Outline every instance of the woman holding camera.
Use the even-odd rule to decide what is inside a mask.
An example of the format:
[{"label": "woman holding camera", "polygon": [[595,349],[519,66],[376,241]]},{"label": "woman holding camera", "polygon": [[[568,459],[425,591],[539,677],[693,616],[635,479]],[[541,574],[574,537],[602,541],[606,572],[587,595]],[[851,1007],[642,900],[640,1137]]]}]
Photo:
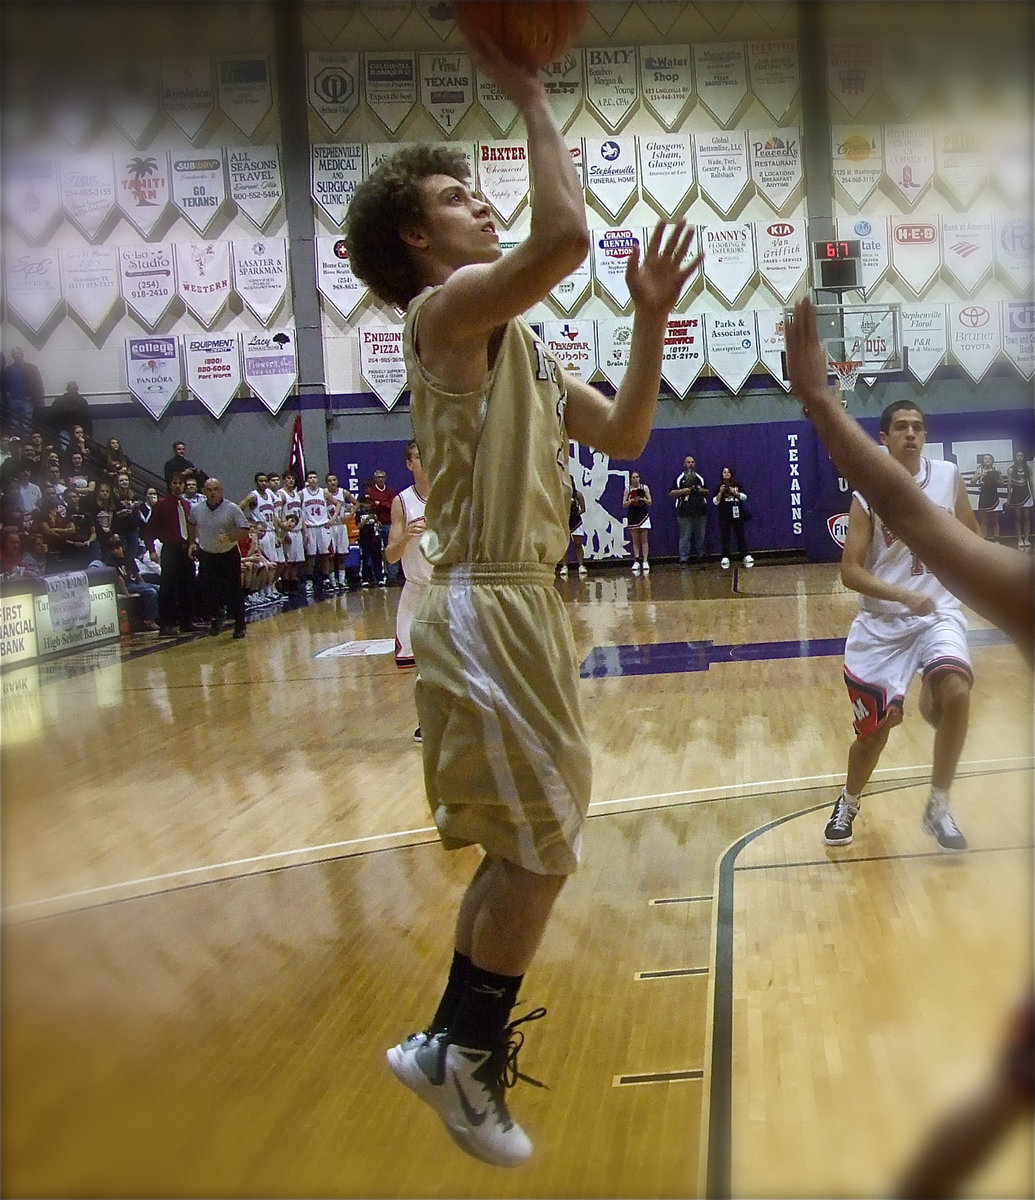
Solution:
[{"label": "woman holding camera", "polygon": [[746,505],[747,496],[735,479],[730,467],[723,467],[721,474],[721,483],[712,501],[718,509],[722,556],[720,565],[723,570],[730,568],[731,537],[735,535],[739,554],[743,561],[744,567],[750,569],[755,564],[752,556],[746,552],[744,525],[748,515]]}]

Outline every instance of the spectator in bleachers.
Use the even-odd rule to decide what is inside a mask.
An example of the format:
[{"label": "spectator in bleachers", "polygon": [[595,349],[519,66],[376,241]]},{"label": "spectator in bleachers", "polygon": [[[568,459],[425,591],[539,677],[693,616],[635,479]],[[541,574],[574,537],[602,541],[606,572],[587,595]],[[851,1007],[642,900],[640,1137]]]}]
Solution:
[{"label": "spectator in bleachers", "polygon": [[66,478],[66,483],[69,490],[74,492],[82,499],[93,494],[96,489],[96,481],[92,476],[84,460],[83,454],[77,450],[70,452],[69,466]]},{"label": "spectator in bleachers", "polygon": [[64,568],[68,570],[82,569],[95,557],[96,535],[92,516],[81,511],[79,495],[71,490],[66,493],[65,502],[67,515],[74,528],[74,533],[66,542],[64,550]]},{"label": "spectator in bleachers", "polygon": [[16,578],[25,574],[25,570],[22,557],[22,530],[14,525],[5,525],[0,532],[0,573],[5,578]]},{"label": "spectator in bleachers", "polygon": [[112,519],[114,515],[111,484],[103,480],[98,486],[92,497],[92,502],[87,510],[93,517],[97,556],[103,561],[107,556],[112,534]]},{"label": "spectator in bleachers", "polygon": [[102,452],[101,460],[103,476],[114,482],[122,471],[128,472],[130,464],[128,458],[117,437],[112,436],[108,440]]},{"label": "spectator in bleachers", "polygon": [[190,469],[183,473],[184,491],[184,497],[191,509],[204,499],[200,489],[199,479],[195,469]]},{"label": "spectator in bleachers", "polygon": [[141,596],[142,628],[148,632],[158,632],[158,588],[142,580],[134,560],[127,558],[121,538],[116,534],[111,536],[107,553],[103,561],[116,572],[117,580],[116,587],[121,594]]},{"label": "spectator in bleachers", "polygon": [[42,496],[42,490],[33,478],[35,464],[29,447],[25,446],[21,457],[16,475],[5,491],[12,492],[17,501],[18,506],[26,517],[31,517],[38,509]]},{"label": "spectator in bleachers", "polygon": [[67,449],[72,439],[73,427],[78,426],[83,429],[86,438],[93,438],[93,427],[89,404],[84,396],[80,393],[78,383],[74,380],[68,382],[64,393],[58,396],[47,410],[46,417],[57,443],[63,451]]},{"label": "spectator in bleachers", "polygon": [[48,573],[48,549],[45,539],[38,531],[30,531],[23,539],[23,546],[22,563],[25,574],[43,577]]},{"label": "spectator in bleachers", "polygon": [[190,461],[186,454],[186,445],[181,439],[173,443],[173,456],[164,464],[163,474],[167,484],[171,481],[172,476],[177,473],[183,475],[186,481],[188,472],[193,471],[198,484],[199,493],[203,486],[205,481],[208,477],[207,473]]},{"label": "spectator in bleachers", "polygon": [[32,425],[37,418],[43,404],[45,393],[41,374],[37,366],[26,361],[22,348],[15,348],[12,352],[11,360],[0,373],[0,391],[4,417],[13,423],[27,427]]}]

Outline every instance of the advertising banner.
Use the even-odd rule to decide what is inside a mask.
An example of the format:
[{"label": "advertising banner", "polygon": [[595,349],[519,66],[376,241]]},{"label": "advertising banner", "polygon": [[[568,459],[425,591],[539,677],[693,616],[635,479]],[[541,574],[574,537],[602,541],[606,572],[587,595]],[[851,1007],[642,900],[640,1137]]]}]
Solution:
[{"label": "advertising banner", "polygon": [[194,140],[215,110],[216,99],[211,61],[202,55],[164,59],[162,63],[162,106],[166,114],[188,139]]},{"label": "advertising banner", "polygon": [[800,88],[800,77],[797,41],[789,39],[776,41],[751,41],[747,43],[747,55],[751,90],[776,123],[783,122]]},{"label": "advertising banner", "polygon": [[363,326],[358,330],[361,374],[364,380],[386,408],[391,410],[406,387],[406,372],[402,346],[403,332],[402,326],[393,326],[372,324]]},{"label": "advertising banner", "polygon": [[363,147],[361,143],[345,143],[341,144],[313,144],[311,148],[312,159],[311,192],[313,198],[335,229],[340,229],[344,221],[346,211],[355,189],[363,177]]},{"label": "advertising banner", "polygon": [[[382,51],[368,51],[363,54],[363,77],[366,102],[372,111],[390,133],[395,134],[406,118],[415,108],[418,100],[416,55],[412,52]],[[371,5],[364,5],[365,12]]]},{"label": "advertising banner", "polygon": [[580,48],[571,47],[559,58],[539,69],[538,74],[546,92],[548,103],[561,130],[567,129],[585,99],[585,52]]},{"label": "advertising banner", "polygon": [[700,101],[722,127],[729,127],[748,95],[747,62],[744,44],[740,42],[718,43],[695,42],[692,48],[697,90]]},{"label": "advertising banner", "polygon": [[998,272],[1018,294],[1026,295],[1030,293],[1033,281],[1035,230],[1031,217],[1000,215],[995,220],[995,244],[996,264]]},{"label": "advertising banner", "polygon": [[466,53],[442,50],[418,55],[420,101],[424,109],[447,135],[451,134],[474,102],[474,69],[470,56]]},{"label": "advertising banner", "polygon": [[934,281],[941,265],[940,231],[935,219],[919,217],[915,219],[901,219],[891,218],[891,261],[898,276],[912,291],[917,297],[921,296]]},{"label": "advertising banner", "polygon": [[271,111],[273,103],[270,59],[268,55],[222,56],[217,61],[218,101],[220,108],[246,137],[252,137],[261,123]]},{"label": "advertising banner", "polygon": [[662,377],[677,396],[685,397],[705,364],[704,335],[701,316],[683,315],[673,315],[667,323],[662,363]]},{"label": "advertising banner", "polygon": [[173,203],[200,234],[204,235],[226,200],[226,182],[222,149],[218,148],[209,148],[195,156],[182,157],[174,153],[171,156],[172,197]]},{"label": "advertising banner", "polygon": [[725,300],[728,306],[733,307],[738,298],[756,273],[754,230],[752,222],[710,223],[703,228],[704,276],[710,288]]},{"label": "advertising banner", "polygon": [[664,216],[673,218],[685,212],[686,201],[695,183],[691,135],[687,134],[646,135],[637,139],[639,155],[640,178],[643,192]]},{"label": "advertising banner", "polygon": [[750,176],[746,130],[723,132],[699,132],[694,135],[698,179],[701,193],[719,212],[725,214],[731,211],[748,184]]},{"label": "advertising banner", "polygon": [[331,53],[310,51],[306,54],[309,103],[331,133],[336,133],[357,108],[359,100],[360,56],[357,50]]},{"label": "advertising banner", "polygon": [[639,227],[617,229],[591,229],[593,250],[594,274],[600,293],[609,297],[621,309],[625,309],[631,300],[625,278],[626,260],[636,241],[645,246],[643,229]]},{"label": "advertising banner", "polygon": [[961,207],[965,209],[971,206],[984,187],[988,177],[988,158],[982,138],[971,124],[950,127],[943,126],[935,130],[936,162],[937,178],[942,188]]},{"label": "advertising banner", "polygon": [[116,205],[116,195],[113,158],[111,154],[92,152],[88,154],[63,155],[61,159],[61,193],[63,210],[84,236],[91,240],[97,235]]},{"label": "advertising banner", "polygon": [[942,303],[920,305],[901,305],[901,326],[903,346],[906,350],[906,365],[909,372],[919,383],[926,384],[934,373],[945,361],[948,346],[945,307]]},{"label": "advertising banner", "polygon": [[224,307],[230,295],[230,263],[229,242],[205,242],[195,244],[177,243],[173,246],[179,295],[187,308],[203,326],[209,327]]},{"label": "advertising banner", "polygon": [[481,192],[503,224],[509,226],[528,199],[530,187],[527,141],[517,141],[480,142],[477,147],[477,181]]},{"label": "advertising banner", "polygon": [[802,183],[801,135],[797,128],[788,128],[753,130],[748,132],[750,168],[751,177],[759,194],[779,213]]},{"label": "advertising banner", "polygon": [[506,136],[513,126],[518,116],[518,109],[493,80],[476,66],[475,73],[475,93],[478,104],[488,116],[501,136]]},{"label": "advertising banner", "polygon": [[857,208],[861,208],[879,185],[884,170],[883,153],[883,134],[881,125],[836,125],[831,128],[832,170],[834,181]]},{"label": "advertising banner", "polygon": [[871,218],[861,216],[857,217],[838,217],[836,223],[838,239],[858,239],[861,243],[862,256],[860,266],[860,274],[863,292],[869,293],[883,280],[890,266],[890,231],[889,218],[884,216]]},{"label": "advertising banner", "polygon": [[790,381],[783,377],[783,356],[786,346],[784,309],[755,309],[756,335],[757,347],[759,360],[765,369],[785,392],[791,389]]},{"label": "advertising banner", "polygon": [[160,111],[162,99],[158,63],[143,56],[137,56],[130,62],[121,64],[112,71],[107,83],[106,94],[107,110],[115,126],[134,144],[140,143],[157,118]]},{"label": "advertising banner", "polygon": [[829,38],[827,42],[827,83],[830,93],[851,116],[857,116],[876,90],[877,81],[876,43],[856,38]]},{"label": "advertising banner", "polygon": [[242,381],[240,342],[237,334],[224,332],[207,336],[185,336],[185,345],[187,386],[211,414],[218,419],[223,415],[239,389]]},{"label": "advertising banner", "polygon": [[126,338],[125,345],[127,384],[128,390],[155,419],[160,418],[183,385],[183,378],[177,339],[173,337]]},{"label": "advertising banner", "polygon": [[1035,372],[1035,303],[1030,299],[1019,301],[1001,301],[1001,307],[1003,352],[1025,380],[1030,380]]},{"label": "advertising banner", "polygon": [[283,186],[280,149],[276,144],[238,148],[230,148],[226,150],[231,199],[258,229],[263,229],[283,198]]},{"label": "advertising banner", "polygon": [[61,259],[62,292],[69,310],[77,315],[88,330],[96,332],[101,328],[120,298],[118,258],[117,249],[111,246],[92,246],[83,248],[72,247],[63,249]]},{"label": "advertising banner", "polygon": [[59,173],[56,159],[49,155],[27,152],[6,155],[0,177],[0,191],[4,216],[30,241],[38,241],[51,227],[61,212],[61,201]]},{"label": "advertising banner", "polygon": [[966,294],[973,295],[984,280],[991,272],[994,264],[995,248],[992,217],[951,216],[947,214],[941,217],[942,260],[946,270],[957,282]]},{"label": "advertising banner", "polygon": [[805,220],[754,221],[758,272],[781,300],[787,302],[804,278],[809,267],[810,253]]},{"label": "advertising banner", "polygon": [[54,250],[46,248],[16,248],[8,242],[4,248],[4,300],[8,311],[16,316],[30,331],[37,332],[45,327],[61,304],[62,296],[58,253]]},{"label": "advertising banner", "polygon": [[585,52],[586,76],[586,96],[588,104],[604,127],[613,132],[621,128],[638,104],[637,70],[637,55],[635,46],[587,48]]},{"label": "advertising banner", "polygon": [[632,335],[632,320],[628,318],[610,318],[596,320],[599,369],[609,383],[617,390],[620,385],[628,366]]},{"label": "advertising banner", "polygon": [[975,383],[979,383],[991,366],[1001,354],[1003,349],[1001,331],[999,302],[985,304],[967,301],[962,303],[951,303],[947,306],[949,333],[949,347],[954,358]]},{"label": "advertising banner", "polygon": [[346,320],[350,318],[367,292],[367,286],[355,276],[351,268],[347,248],[343,239],[331,237],[317,237],[316,244],[317,287],[321,294]]},{"label": "advertising banner", "polygon": [[636,139],[632,136],[614,136],[603,139],[584,138],[587,189],[605,214],[618,221],[638,196],[638,185],[636,159]]},{"label": "advertising banner", "polygon": [[547,348],[566,371],[587,383],[598,371],[598,356],[595,324],[591,319],[569,320],[563,321],[544,321],[542,339]]},{"label": "advertising banner", "polygon": [[909,207],[913,207],[928,188],[934,175],[934,146],[933,131],[930,126],[916,125],[884,125],[884,148],[885,174],[900,199]]},{"label": "advertising banner", "polygon": [[757,335],[755,321],[751,311],[727,314],[704,313],[708,366],[713,374],[721,380],[734,394],[738,393],[758,361]]},{"label": "advertising banner", "polygon": [[287,241],[282,238],[272,238],[231,242],[233,273],[233,288],[262,325],[268,325],[287,295],[288,283],[288,262]]},{"label": "advertising banner", "polygon": [[271,332],[242,333],[244,360],[244,377],[247,384],[270,412],[277,413],[297,381],[298,372],[294,341],[294,329]]},{"label": "advertising banner", "polygon": [[691,54],[689,42],[669,45],[638,46],[638,62],[641,94],[647,107],[666,130],[673,130],[687,111],[694,97],[691,63]]},{"label": "advertising banner", "polygon": [[122,296],[127,306],[143,324],[152,329],[156,326],[177,293],[172,244],[120,247],[118,253]]},{"label": "advertising banner", "polygon": [[169,155],[165,150],[133,154],[120,154],[115,159],[117,204],[122,213],[144,238],[149,238],[164,216],[171,200],[171,181]]}]

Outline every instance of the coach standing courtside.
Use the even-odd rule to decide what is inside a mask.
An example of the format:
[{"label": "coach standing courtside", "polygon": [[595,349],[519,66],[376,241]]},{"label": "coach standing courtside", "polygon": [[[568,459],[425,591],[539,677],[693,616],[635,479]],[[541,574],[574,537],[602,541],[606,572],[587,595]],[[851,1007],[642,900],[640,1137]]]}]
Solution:
[{"label": "coach standing courtside", "polygon": [[204,501],[193,506],[188,519],[190,538],[189,552],[196,557],[199,565],[198,584],[203,603],[207,606],[211,617],[210,634],[215,637],[221,632],[224,614],[232,615],[234,622],[234,639],[244,638],[246,632],[244,594],[241,579],[241,557],[237,540],[241,531],[249,531],[250,522],[238,505],[224,498],[223,486],[217,478],[209,477],[204,484]]},{"label": "coach standing courtside", "polygon": [[161,543],[160,560],[159,608],[160,633],[164,636],[175,636],[177,629],[181,633],[193,633],[192,620],[194,569],[188,553],[189,540],[188,519],[191,507],[184,498],[184,477],[177,473],[170,480],[168,493],[154,504],[144,532],[145,543],[153,559],[156,539]]}]

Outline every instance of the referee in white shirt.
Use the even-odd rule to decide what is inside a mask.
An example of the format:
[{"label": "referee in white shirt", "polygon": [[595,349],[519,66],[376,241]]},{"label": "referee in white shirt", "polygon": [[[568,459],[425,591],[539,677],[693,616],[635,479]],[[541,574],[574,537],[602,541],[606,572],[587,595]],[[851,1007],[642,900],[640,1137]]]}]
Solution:
[{"label": "referee in white shirt", "polygon": [[225,499],[223,485],[217,478],[209,477],[203,486],[204,500],[193,507],[188,518],[189,536],[189,554],[198,560],[198,583],[201,597],[211,616],[210,635],[216,636],[222,631],[224,615],[231,615],[234,622],[233,638],[240,639],[246,635],[244,595],[241,578],[241,557],[237,537],[249,531],[249,520],[238,505]]}]

